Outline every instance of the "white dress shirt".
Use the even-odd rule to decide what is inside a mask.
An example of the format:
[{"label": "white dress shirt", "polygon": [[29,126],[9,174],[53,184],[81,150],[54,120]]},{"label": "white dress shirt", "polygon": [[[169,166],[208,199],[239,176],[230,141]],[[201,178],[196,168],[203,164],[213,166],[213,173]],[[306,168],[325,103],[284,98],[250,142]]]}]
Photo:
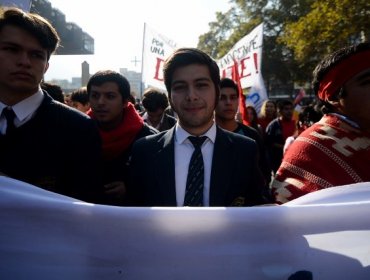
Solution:
[{"label": "white dress shirt", "polygon": [[[176,192],[176,196],[177,206],[183,206],[185,196],[187,175],[190,161],[194,148],[188,137],[192,135],[187,132],[177,123],[175,129],[174,155],[175,157],[175,174]],[[216,135],[216,125],[214,122],[211,127],[206,133],[200,136],[206,136],[208,137],[204,143],[201,148],[204,164],[204,181],[203,206],[209,206],[210,181],[212,166],[212,162],[214,146]]]},{"label": "white dress shirt", "polygon": [[[14,112],[16,116],[14,120],[15,127],[18,127],[22,125],[32,118],[32,117],[38,108],[41,104],[44,97],[43,91],[39,87],[39,90],[34,94],[16,104],[11,107]],[[2,112],[5,108],[10,107],[0,101],[0,131],[3,136],[6,132],[7,126],[7,122],[5,117]]]}]

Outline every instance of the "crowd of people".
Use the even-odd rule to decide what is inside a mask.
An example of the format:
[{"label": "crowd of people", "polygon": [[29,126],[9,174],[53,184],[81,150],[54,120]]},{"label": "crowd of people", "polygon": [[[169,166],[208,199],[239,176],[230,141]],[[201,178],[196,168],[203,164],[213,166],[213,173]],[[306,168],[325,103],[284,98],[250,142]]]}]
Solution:
[{"label": "crowd of people", "polygon": [[247,124],[242,124],[237,117],[241,93],[236,83],[228,78],[220,78],[219,65],[208,55],[197,48],[179,48],[164,61],[163,76],[167,93],[155,88],[146,89],[139,104],[133,96],[128,80],[120,73],[110,70],[99,71],[90,77],[87,86],[72,92],[67,99],[60,87],[44,82],[43,77],[49,66],[49,58],[59,46],[60,39],[54,27],[43,17],[14,8],[7,8],[0,11],[0,170],[0,174],[24,181],[44,189],[92,203],[121,206],[248,206],[284,203],[309,193],[326,188],[354,183],[370,181],[370,43],[362,43],[343,48],[324,58],[313,72],[313,89],[318,100],[303,109],[296,121],[293,117],[294,103],[289,100],[265,100],[259,115],[253,106],[246,106]]}]

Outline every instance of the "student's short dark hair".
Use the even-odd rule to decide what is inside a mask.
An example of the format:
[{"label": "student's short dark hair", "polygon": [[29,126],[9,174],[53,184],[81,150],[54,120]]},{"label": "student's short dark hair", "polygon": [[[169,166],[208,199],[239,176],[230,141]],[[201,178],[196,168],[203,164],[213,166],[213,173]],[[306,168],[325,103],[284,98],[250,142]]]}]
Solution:
[{"label": "student's short dark hair", "polygon": [[179,48],[172,53],[165,61],[163,69],[164,81],[168,94],[168,98],[171,98],[171,87],[174,73],[178,68],[183,67],[194,64],[205,65],[209,68],[210,75],[216,90],[216,100],[218,100],[220,92],[219,88],[220,80],[220,72],[219,68],[217,64],[209,55],[202,51],[198,49],[194,48]]},{"label": "student's short dark hair", "polygon": [[62,103],[65,103],[63,89],[59,85],[46,82],[42,82],[41,84],[41,88],[47,92],[53,99]]},{"label": "student's short dark hair", "polygon": [[153,88],[148,88],[144,93],[143,95],[142,104],[146,110],[146,111],[150,112],[154,112],[158,110],[158,109],[162,109],[164,110],[169,106],[169,102],[166,94],[165,93]]},{"label": "student's short dark hair", "polygon": [[225,88],[232,88],[236,90],[234,91],[236,91],[239,96],[239,93],[240,95],[238,86],[232,79],[228,78],[222,78],[220,81],[220,89]]},{"label": "student's short dark hair", "polygon": [[298,120],[302,123],[314,123],[318,122],[321,118],[322,117],[322,113],[312,104],[310,104],[304,108],[302,112],[298,115]]},{"label": "student's short dark hair", "polygon": [[87,105],[89,102],[89,97],[87,92],[87,88],[85,87],[81,87],[81,88],[74,90],[70,95],[70,100],[74,102],[78,102],[82,104],[83,105]]},{"label": "student's short dark hair", "polygon": [[58,34],[55,28],[46,19],[39,15],[25,12],[18,8],[13,7],[9,8],[0,8],[0,31],[6,26],[11,25],[23,29],[28,32],[35,37],[42,47],[47,50],[48,57],[48,61],[51,54],[55,52],[59,45],[60,39]]},{"label": "student's short dark hair", "polygon": [[107,82],[113,82],[117,84],[119,89],[119,91],[124,101],[128,100],[130,97],[131,90],[130,89],[130,85],[127,79],[121,74],[112,70],[103,70],[97,72],[93,75],[90,78],[87,85],[87,91],[89,96],[90,94],[92,85],[99,86]]},{"label": "student's short dark hair", "polygon": [[284,107],[289,106],[293,106],[293,102],[287,99],[282,99],[284,100],[279,100],[277,104],[278,111],[280,112],[282,111]]}]

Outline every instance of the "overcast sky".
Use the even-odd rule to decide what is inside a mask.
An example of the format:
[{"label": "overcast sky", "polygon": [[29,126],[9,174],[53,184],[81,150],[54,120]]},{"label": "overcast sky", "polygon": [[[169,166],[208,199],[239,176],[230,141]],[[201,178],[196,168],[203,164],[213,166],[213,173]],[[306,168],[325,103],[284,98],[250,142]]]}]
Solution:
[{"label": "overcast sky", "polygon": [[52,56],[49,69],[46,75],[46,80],[57,79],[69,79],[81,76],[81,63],[86,60],[90,66],[90,74],[102,69],[110,69],[118,71],[120,67],[140,71],[140,62],[135,68],[134,59],[141,60],[144,21],[154,30],[177,42],[178,46],[196,47],[199,36],[209,30],[208,23],[216,20],[216,11],[225,12],[231,7],[227,0],[135,0],[131,1],[121,0],[88,1],[84,0],[50,0],[53,7],[58,9],[65,14],[67,22],[74,22],[95,39],[95,54],[83,56],[74,55],[62,56]]}]

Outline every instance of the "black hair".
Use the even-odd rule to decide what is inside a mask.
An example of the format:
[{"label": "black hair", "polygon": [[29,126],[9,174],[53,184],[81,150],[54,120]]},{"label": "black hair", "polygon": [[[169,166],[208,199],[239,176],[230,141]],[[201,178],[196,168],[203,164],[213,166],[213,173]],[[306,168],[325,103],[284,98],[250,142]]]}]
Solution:
[{"label": "black hair", "polygon": [[51,54],[54,53],[58,46],[59,46],[60,38],[55,28],[44,18],[39,15],[31,13],[27,13],[18,8],[13,7],[11,8],[0,8],[0,32],[6,25],[11,25],[23,29],[27,31],[34,36],[43,48],[47,50],[47,59],[49,60]]},{"label": "black hair", "polygon": [[220,89],[225,88],[231,88],[235,89],[236,93],[237,91],[238,96],[240,95],[238,86],[232,79],[228,78],[222,78],[220,81]]},{"label": "black hair", "polygon": [[277,104],[278,111],[281,112],[285,106],[292,106],[293,108],[293,102],[289,100],[285,99],[281,100],[279,100],[279,102]]},{"label": "black hair", "polygon": [[82,104],[83,105],[87,105],[89,102],[89,97],[87,92],[87,88],[85,87],[81,87],[81,88],[74,90],[70,95],[70,100],[74,102],[78,102]]},{"label": "black hair", "polygon": [[216,90],[216,104],[218,100],[220,93],[219,87],[220,83],[220,72],[219,68],[217,64],[209,55],[202,51],[198,49],[194,48],[179,48],[166,59],[163,67],[164,81],[168,93],[168,97],[171,98],[171,87],[174,73],[176,69],[193,64],[198,64],[207,66],[209,70],[211,78]]},{"label": "black hair", "polygon": [[41,84],[41,88],[47,92],[53,99],[62,103],[65,103],[64,97],[63,90],[59,85],[46,82],[42,82]]},{"label": "black hair", "polygon": [[93,85],[99,86],[107,82],[113,82],[117,84],[119,89],[119,91],[124,101],[129,100],[131,91],[130,89],[130,85],[127,79],[121,74],[117,72],[110,70],[102,70],[104,71],[99,71],[92,75],[89,80],[87,86],[87,91],[89,96],[90,94],[92,84]]},{"label": "black hair", "polygon": [[146,111],[150,112],[154,112],[158,110],[158,109],[162,109],[164,110],[169,106],[169,102],[166,94],[165,93],[160,91],[153,88],[148,88],[144,93],[143,95],[142,104],[146,110]]}]

